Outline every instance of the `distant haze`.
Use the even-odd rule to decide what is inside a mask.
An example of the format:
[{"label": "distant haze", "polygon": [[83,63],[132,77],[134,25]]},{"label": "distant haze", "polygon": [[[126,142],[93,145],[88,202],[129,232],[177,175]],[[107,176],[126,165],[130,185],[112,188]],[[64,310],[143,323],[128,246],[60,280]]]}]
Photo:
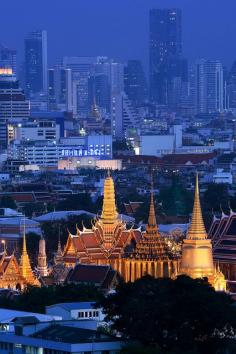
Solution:
[{"label": "distant haze", "polygon": [[142,59],[147,69],[148,61],[148,20],[150,8],[177,7],[182,8],[183,24],[183,53],[190,60],[201,57],[221,59],[224,65],[231,66],[232,62],[236,57],[236,0],[122,0],[13,0],[9,1],[1,1],[0,18],[0,42],[18,51],[20,61],[23,57],[24,38],[28,31],[36,29],[46,29],[48,33],[48,41],[49,63],[53,64],[59,61],[63,55],[81,56],[86,55],[105,55],[123,60],[132,59]]}]

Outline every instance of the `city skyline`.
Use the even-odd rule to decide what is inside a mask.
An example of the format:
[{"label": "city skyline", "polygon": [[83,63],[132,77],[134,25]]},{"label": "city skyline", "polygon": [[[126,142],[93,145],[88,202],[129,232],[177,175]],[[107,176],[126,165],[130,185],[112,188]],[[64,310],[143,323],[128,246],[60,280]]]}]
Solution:
[{"label": "city skyline", "polygon": [[[98,3],[91,1],[71,1],[69,5],[64,0],[59,3],[42,1],[39,5],[26,0],[20,4],[13,0],[10,4],[2,3],[2,12],[11,13],[12,19],[9,23],[7,16],[1,20],[0,29],[3,34],[2,43],[9,48],[17,49],[19,62],[23,62],[24,39],[28,32],[39,29],[48,30],[49,65],[59,62],[64,55],[72,56],[105,55],[124,61],[131,59],[142,59],[146,72],[148,65],[148,13],[151,8],[166,8],[177,7],[182,10],[183,26],[183,56],[191,60],[200,58],[219,59],[229,68],[235,58],[232,52],[233,34],[236,29],[234,18],[235,1],[227,1],[227,7],[221,3],[214,3],[214,8],[212,7],[213,1],[209,0],[205,2],[191,3],[185,0],[160,1],[156,2],[151,0],[144,2],[120,1],[116,3],[103,0]],[[22,17],[27,13],[27,17],[22,22]],[[12,21],[17,31],[12,30]],[[132,26],[129,25],[132,17]],[[55,16],[53,22],[51,16]],[[136,16],[131,15],[135,12]]]}]

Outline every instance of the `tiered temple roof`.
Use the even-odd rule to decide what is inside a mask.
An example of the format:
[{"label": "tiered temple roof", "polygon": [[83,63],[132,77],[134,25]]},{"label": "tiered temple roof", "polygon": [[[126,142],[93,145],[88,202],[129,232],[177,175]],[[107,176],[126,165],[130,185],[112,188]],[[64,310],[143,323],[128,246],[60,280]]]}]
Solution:
[{"label": "tiered temple roof", "polygon": [[212,223],[209,230],[209,236],[211,237],[213,244],[213,251],[214,259],[222,263],[232,263],[236,264],[236,213],[231,210],[229,215],[227,215],[222,212],[221,218],[213,217]]},{"label": "tiered temple roof", "polygon": [[151,193],[150,209],[149,214],[148,222],[146,228],[146,232],[142,236],[140,240],[137,244],[134,253],[135,258],[154,260],[163,259],[167,259],[167,247],[165,241],[160,234],[158,230],[158,226],[156,220],[153,193]]},{"label": "tiered temple roof", "polygon": [[103,207],[101,217],[93,221],[90,230],[84,227],[81,231],[78,227],[75,236],[70,233],[64,251],[63,261],[67,264],[75,264],[78,259],[82,263],[103,263],[103,261],[108,261],[114,259],[120,259],[125,253],[127,248],[137,243],[137,242],[141,237],[141,232],[139,229],[127,228],[126,224],[119,218],[116,207],[115,198],[114,183],[112,177],[108,174],[104,184],[104,194]]}]

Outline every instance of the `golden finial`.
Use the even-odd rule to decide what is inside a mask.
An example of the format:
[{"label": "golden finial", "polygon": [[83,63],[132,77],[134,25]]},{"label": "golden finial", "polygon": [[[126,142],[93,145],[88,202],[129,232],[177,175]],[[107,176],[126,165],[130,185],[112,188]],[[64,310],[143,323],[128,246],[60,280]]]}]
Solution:
[{"label": "golden finial", "polygon": [[108,177],[105,179],[104,184],[104,192],[103,205],[101,218],[102,218],[103,223],[112,224],[117,220],[118,216],[117,209],[116,210],[115,194],[114,183],[112,177],[110,177],[110,173],[109,171]]},{"label": "golden finial", "polygon": [[187,238],[190,239],[205,239],[207,238],[207,234],[205,228],[202,216],[202,214],[200,202],[199,192],[198,173],[196,175],[196,185],[195,190],[194,203],[192,217],[191,223],[187,234]]}]

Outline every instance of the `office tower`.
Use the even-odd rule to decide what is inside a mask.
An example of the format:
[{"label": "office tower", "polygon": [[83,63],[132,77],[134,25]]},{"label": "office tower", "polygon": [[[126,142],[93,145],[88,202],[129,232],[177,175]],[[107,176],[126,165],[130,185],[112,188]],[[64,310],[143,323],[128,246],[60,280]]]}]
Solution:
[{"label": "office tower", "polygon": [[227,91],[229,99],[229,108],[235,109],[236,107],[236,61],[234,61],[234,62],[228,76]]},{"label": "office tower", "polygon": [[124,90],[127,95],[129,99],[133,104],[135,106],[139,106],[143,104],[147,98],[147,85],[145,77],[143,68],[141,62],[138,60],[129,60],[127,64],[124,68]]},{"label": "office tower", "polygon": [[112,132],[113,136],[119,140],[122,140],[126,136],[129,129],[139,129],[139,120],[135,109],[125,93],[121,93],[112,95],[111,102],[111,118]]},{"label": "office tower", "polygon": [[39,30],[37,31],[31,32],[25,40],[25,86],[28,97],[33,94],[41,92],[47,93],[47,32],[44,30]]},{"label": "office tower", "polygon": [[72,111],[72,74],[71,69],[67,69],[62,67],[57,66],[48,70],[48,111]]},{"label": "office tower", "polygon": [[107,76],[111,91],[111,94],[117,94],[124,91],[124,65],[121,63],[115,61],[106,57],[98,57],[97,59],[97,63],[95,66],[95,73],[98,74],[103,74]]},{"label": "office tower", "polygon": [[107,111],[105,112],[110,112],[110,99],[111,91],[108,79],[108,76],[104,74],[95,74],[88,79],[88,100],[90,108],[95,102],[98,106],[98,107],[102,108]]},{"label": "office tower", "polygon": [[19,121],[19,122],[23,120],[28,118],[30,113],[29,101],[26,100],[23,92],[19,86],[19,83],[16,79],[15,75],[13,75],[11,69],[0,69],[0,147],[6,147],[7,143],[7,125],[10,120]]},{"label": "office tower", "polygon": [[16,54],[17,54],[16,50],[13,50],[6,47],[0,44],[0,68],[5,68],[12,69],[13,74],[17,75],[16,74],[17,69],[16,66]]},{"label": "office tower", "polygon": [[63,57],[63,68],[71,69],[72,75],[73,99],[73,113],[77,118],[86,117],[90,109],[89,105],[88,96],[88,78],[94,74],[94,67],[97,61],[97,57]]},{"label": "office tower", "polygon": [[167,105],[169,104],[169,86],[173,78],[180,76],[179,70],[180,66],[179,60],[182,53],[182,39],[181,16],[181,9],[151,9],[149,17],[149,53],[150,87],[150,100],[156,103]]},{"label": "office tower", "polygon": [[223,109],[223,97],[224,93],[223,76],[223,68],[221,62],[217,60],[209,60],[201,59],[196,62],[195,67],[195,107],[196,113],[208,113],[221,112]]}]

